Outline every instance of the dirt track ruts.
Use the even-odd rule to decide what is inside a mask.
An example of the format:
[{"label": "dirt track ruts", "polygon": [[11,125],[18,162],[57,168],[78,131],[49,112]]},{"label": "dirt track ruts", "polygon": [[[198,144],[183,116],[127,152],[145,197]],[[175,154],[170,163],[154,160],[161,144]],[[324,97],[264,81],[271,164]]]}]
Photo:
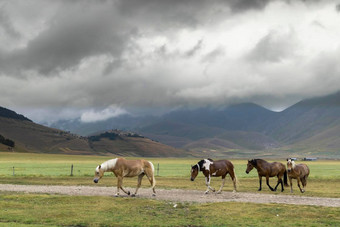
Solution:
[{"label": "dirt track ruts", "polygon": [[[145,198],[178,202],[193,202],[197,203],[220,202],[228,202],[232,201],[237,202],[266,203],[294,204],[299,205],[310,205],[330,207],[340,207],[340,198],[309,197],[304,196],[284,195],[271,194],[238,192],[234,193],[223,190],[222,194],[211,193],[206,195],[201,191],[193,190],[171,189],[170,190],[164,189],[157,189],[157,197],[152,197],[151,189],[147,188],[141,188],[138,193],[137,198]],[[0,184],[0,191],[6,191],[30,193],[61,194],[75,196],[113,196],[116,192],[116,187],[88,186],[56,186],[34,185],[24,185]],[[126,188],[132,192],[134,192],[134,188]],[[127,196],[121,193],[122,196],[126,197]]]}]

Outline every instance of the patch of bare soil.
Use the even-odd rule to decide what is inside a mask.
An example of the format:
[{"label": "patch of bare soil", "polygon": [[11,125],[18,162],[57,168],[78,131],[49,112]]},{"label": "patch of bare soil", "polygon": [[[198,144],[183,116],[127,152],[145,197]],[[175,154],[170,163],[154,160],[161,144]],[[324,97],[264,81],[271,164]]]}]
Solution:
[{"label": "patch of bare soil", "polygon": [[[285,204],[308,205],[331,207],[340,207],[340,198],[307,197],[303,196],[264,194],[260,193],[228,192],[225,191],[220,194],[212,193],[206,194],[202,191],[193,190],[171,189],[172,190],[162,189],[156,189],[157,196],[153,197],[152,194],[152,190],[148,188],[140,188],[136,197],[143,198],[162,200],[177,202],[203,203],[218,202],[240,202],[263,203],[276,203]],[[116,192],[116,187],[86,186],[61,186],[27,185],[0,184],[0,191],[9,191],[29,193],[60,194],[74,196],[113,196]],[[126,188],[132,192],[134,192],[135,188]],[[128,196],[121,192],[122,196],[126,197]]]}]

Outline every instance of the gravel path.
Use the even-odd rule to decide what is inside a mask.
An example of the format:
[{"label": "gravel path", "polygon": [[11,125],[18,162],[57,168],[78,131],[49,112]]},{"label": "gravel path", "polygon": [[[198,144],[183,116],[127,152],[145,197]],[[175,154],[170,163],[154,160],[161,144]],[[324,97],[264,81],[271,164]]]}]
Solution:
[{"label": "gravel path", "polygon": [[[157,197],[152,197],[151,189],[145,188],[141,188],[136,197],[171,201],[176,202],[194,202],[198,203],[217,202],[227,202],[231,201],[238,202],[265,203],[278,203],[285,204],[308,205],[312,205],[330,207],[340,207],[340,198],[333,198],[313,197],[286,195],[280,195],[256,193],[248,193],[240,192],[234,193],[225,191],[220,194],[211,193],[206,195],[202,191],[192,190],[173,189],[169,190],[165,189],[157,189]],[[32,193],[61,194],[75,196],[113,196],[116,192],[116,187],[86,186],[55,186],[33,185],[22,185],[0,184],[0,191],[8,191]],[[132,192],[134,192],[134,188],[126,188]]]}]

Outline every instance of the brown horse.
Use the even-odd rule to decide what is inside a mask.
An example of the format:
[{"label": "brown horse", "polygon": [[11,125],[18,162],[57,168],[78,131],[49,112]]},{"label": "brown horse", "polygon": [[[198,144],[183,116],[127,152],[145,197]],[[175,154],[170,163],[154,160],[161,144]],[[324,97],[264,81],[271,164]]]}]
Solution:
[{"label": "brown horse", "polygon": [[[293,192],[292,183],[292,178],[297,179],[297,183],[301,193],[305,193],[305,189],[304,189],[307,183],[307,179],[309,175],[310,171],[307,165],[305,164],[295,164],[295,162],[290,159],[287,159],[287,166],[289,182],[290,182],[291,192]],[[301,190],[300,183],[301,182],[303,187]]]},{"label": "brown horse", "polygon": [[104,172],[113,172],[117,179],[117,192],[114,196],[119,196],[119,189],[120,189],[129,196],[130,192],[125,190],[122,186],[124,176],[125,177],[131,177],[138,176],[138,181],[135,193],[131,195],[136,196],[138,190],[141,186],[142,178],[146,175],[151,184],[153,192],[153,196],[156,196],[155,188],[154,167],[152,163],[148,161],[144,160],[127,160],[123,158],[116,158],[107,161],[98,166],[95,171],[94,183],[98,183],[99,179],[103,178]]},{"label": "brown horse", "polygon": [[226,160],[222,160],[214,161],[211,159],[205,159],[200,161],[195,165],[191,167],[191,181],[195,181],[194,180],[198,174],[199,171],[202,171],[205,177],[206,185],[208,187],[206,191],[205,190],[205,194],[209,193],[209,190],[211,190],[215,193],[215,189],[210,186],[210,181],[211,177],[217,177],[221,176],[222,178],[222,184],[220,188],[217,193],[221,193],[224,185],[225,183],[225,178],[227,174],[229,174],[233,182],[234,188],[233,192],[236,192],[236,188],[237,178],[235,173],[233,164],[230,161]]},{"label": "brown horse", "polygon": [[[260,186],[258,190],[259,191],[263,190],[262,189],[262,177],[265,176],[266,178],[266,183],[270,189],[272,191],[276,191],[279,184],[281,184],[281,192],[285,191],[284,190],[283,182],[282,180],[282,176],[284,176],[284,182],[285,186],[288,186],[287,181],[287,173],[285,165],[279,162],[276,162],[270,163],[264,160],[260,159],[251,159],[253,160],[248,160],[248,162],[246,171],[247,175],[253,168],[256,168],[258,172],[259,182]],[[269,183],[269,177],[274,177],[276,176],[278,177],[278,181],[276,186],[274,187],[276,188],[272,188]]]}]

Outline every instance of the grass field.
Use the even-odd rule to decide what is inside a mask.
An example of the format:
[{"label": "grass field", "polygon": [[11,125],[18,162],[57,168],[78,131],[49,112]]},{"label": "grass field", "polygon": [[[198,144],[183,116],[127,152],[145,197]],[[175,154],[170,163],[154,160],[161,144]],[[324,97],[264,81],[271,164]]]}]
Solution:
[{"label": "grass field", "polygon": [[0,222],[5,226],[18,226],[18,223],[23,224],[31,225],[82,226],[336,226],[340,224],[339,208],[331,208],[307,206],[300,206],[268,204],[234,203],[235,202],[221,203],[199,204],[178,204],[174,207],[175,203],[170,202],[130,198],[95,197],[47,195],[1,193],[0,196],[1,200],[0,205]]},{"label": "grass field", "polygon": [[[157,201],[144,199],[76,196],[76,197],[58,195],[26,194],[5,192],[0,192],[0,222],[0,226],[43,226],[60,225],[73,226],[187,226],[265,226],[335,226],[340,225],[340,209],[311,206],[302,206],[278,204],[226,203],[194,204],[178,204],[175,209],[173,203],[164,201]],[[29,154],[0,152],[0,183],[28,184],[67,185],[93,185],[93,180],[94,167],[112,157],[94,156],[78,156],[35,154]],[[156,177],[158,188],[176,188],[205,190],[204,180],[201,175],[193,182],[189,181],[191,165],[197,163],[198,159],[181,159],[168,158],[164,159],[148,159],[154,163],[156,170],[159,163],[159,176]],[[306,162],[312,170],[304,196],[315,196],[340,198],[340,161],[323,161],[319,160],[315,162]],[[234,163],[239,182],[239,192],[256,192],[258,187],[258,180],[256,170],[252,171],[248,176],[245,172],[246,160],[230,160]],[[108,172],[98,186],[116,186],[116,179]],[[128,179],[124,180],[124,185],[134,187],[136,183],[136,178]],[[212,179],[212,186],[219,187],[221,179]],[[226,183],[225,190],[232,190],[231,181],[229,178]],[[273,194],[264,184],[262,193]],[[294,181],[295,185],[293,195],[300,195]],[[143,187],[149,187],[147,180],[143,180]],[[70,173],[72,163],[74,167],[72,177]],[[270,182],[272,185],[277,181],[272,178]],[[283,194],[290,194],[287,188]],[[282,192],[274,192],[274,194],[282,194]],[[13,165],[15,173],[13,177]]]}]

